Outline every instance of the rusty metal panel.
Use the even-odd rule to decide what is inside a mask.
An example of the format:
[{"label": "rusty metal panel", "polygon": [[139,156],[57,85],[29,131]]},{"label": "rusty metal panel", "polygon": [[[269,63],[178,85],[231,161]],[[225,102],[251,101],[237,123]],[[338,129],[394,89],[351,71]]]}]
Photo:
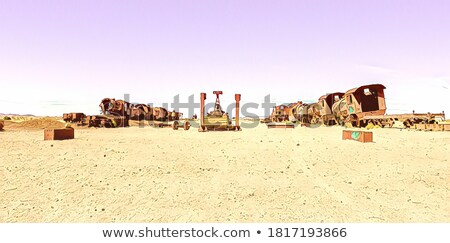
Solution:
[{"label": "rusty metal panel", "polygon": [[450,131],[450,124],[442,124],[444,132],[445,131]]},{"label": "rusty metal panel", "polygon": [[269,129],[274,128],[291,128],[293,129],[295,127],[294,124],[278,123],[268,123],[267,126]]},{"label": "rusty metal panel", "polygon": [[74,129],[72,128],[66,128],[62,129],[48,129],[44,130],[44,140],[59,140],[74,139]]},{"label": "rusty metal panel", "polygon": [[418,130],[427,130],[429,125],[430,124],[414,124],[414,128]]},{"label": "rusty metal panel", "polygon": [[443,126],[439,124],[429,124],[428,123],[427,128],[433,131],[444,131],[443,128]]},{"label": "rusty metal panel", "polygon": [[364,143],[373,142],[373,136],[372,132],[360,131],[343,130],[342,140],[351,140],[358,141]]}]

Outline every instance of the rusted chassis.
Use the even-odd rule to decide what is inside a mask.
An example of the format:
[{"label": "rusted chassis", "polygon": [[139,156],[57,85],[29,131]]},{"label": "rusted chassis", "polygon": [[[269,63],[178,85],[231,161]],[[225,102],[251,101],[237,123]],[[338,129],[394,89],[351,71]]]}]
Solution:
[{"label": "rusted chassis", "polygon": [[86,115],[83,113],[66,113],[64,114],[63,115],[63,120],[67,123],[74,123],[81,126],[82,125],[84,125],[86,121]]},{"label": "rusted chassis", "polygon": [[152,126],[156,128],[172,128],[173,130],[177,130],[181,128],[181,129],[188,130],[190,129],[191,125],[189,121],[176,120],[174,121],[152,121],[150,122],[150,126]]},{"label": "rusted chassis", "polygon": [[123,116],[103,115],[98,115],[100,116],[87,116],[86,121],[89,127],[102,127],[109,128],[128,127],[129,125],[129,120],[128,118]]},{"label": "rusted chassis", "polygon": [[[440,130],[447,131],[446,127],[448,127],[447,124],[439,124],[439,122],[445,120],[445,113],[412,113],[410,114],[399,114],[376,116],[366,116],[360,119],[359,124],[360,127],[364,127],[370,124],[377,125],[381,127],[393,127],[395,123],[399,123],[406,128],[410,128],[424,130]],[[423,126],[427,124],[429,126]]]}]

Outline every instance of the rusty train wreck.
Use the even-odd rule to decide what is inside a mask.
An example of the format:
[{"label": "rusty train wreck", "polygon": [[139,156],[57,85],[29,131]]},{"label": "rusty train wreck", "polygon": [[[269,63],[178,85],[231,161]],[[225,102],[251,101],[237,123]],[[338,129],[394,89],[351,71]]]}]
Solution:
[{"label": "rusty train wreck", "polygon": [[[444,112],[440,113],[417,113],[413,112],[408,114],[386,114],[385,86],[381,84],[370,84],[351,89],[344,93],[340,92],[328,93],[319,97],[318,101],[313,103],[304,103],[300,101],[284,105],[274,106],[271,115],[262,121],[270,127],[295,127],[291,124],[299,124],[303,126],[318,125],[323,125],[327,126],[338,125],[349,127],[359,127],[363,128],[368,126],[391,127],[400,127],[424,130],[450,131],[450,123],[446,121]],[[80,126],[87,125],[91,127],[129,127],[129,120],[142,121],[149,121],[150,126],[172,128],[177,131],[180,127],[187,131],[191,124],[187,119],[183,119],[183,114],[174,110],[170,111],[162,107],[154,107],[144,104],[133,104],[125,101],[112,98],[104,98],[99,105],[101,111],[101,115],[91,115],[87,116],[83,113],[69,113],[63,114],[63,120]],[[236,108],[235,125],[227,113],[223,111],[220,102],[221,91],[214,91],[216,99],[213,111],[205,114],[205,107],[206,93],[200,93],[200,124],[199,131],[241,130],[239,122],[239,106],[241,95],[235,93]]]},{"label": "rusty train wreck", "polygon": [[386,105],[384,92],[385,86],[378,84],[371,84],[352,89],[346,92],[341,100],[333,105],[333,111],[339,124],[345,125],[349,127],[365,127],[370,124],[377,125],[381,127],[392,127],[396,122],[400,123],[406,128],[413,128],[417,124],[436,124],[441,121],[445,121],[445,116],[444,112],[440,113],[424,113],[420,114],[415,112],[408,114],[398,114],[386,115]]},{"label": "rusty train wreck", "polygon": [[[287,106],[283,105],[274,107],[272,113],[268,118],[273,122],[278,122],[289,121],[304,124],[321,124],[329,126],[334,125],[342,125],[348,127],[365,127],[371,124],[375,126],[386,127],[392,127],[396,124],[399,124],[406,128],[413,128],[423,130],[450,131],[450,125],[445,122],[445,113],[423,113],[397,114],[387,115],[384,91],[386,87],[380,84],[370,84],[351,89],[344,93],[339,92],[331,93],[321,96],[316,103],[307,104],[299,102]],[[291,106],[296,108],[290,110]]]},{"label": "rusty train wreck", "polygon": [[117,100],[113,98],[104,98],[99,105],[101,111],[101,115],[89,115],[87,116],[83,113],[67,113],[63,114],[63,120],[67,123],[72,123],[81,126],[86,125],[90,127],[103,127],[107,128],[128,127],[130,120],[143,121],[149,121],[151,126],[158,127],[171,127],[176,131],[180,127],[187,131],[190,127],[190,123],[187,121],[181,121],[183,113],[173,111],[171,112],[162,107],[154,107],[144,104],[134,104],[121,100]]}]

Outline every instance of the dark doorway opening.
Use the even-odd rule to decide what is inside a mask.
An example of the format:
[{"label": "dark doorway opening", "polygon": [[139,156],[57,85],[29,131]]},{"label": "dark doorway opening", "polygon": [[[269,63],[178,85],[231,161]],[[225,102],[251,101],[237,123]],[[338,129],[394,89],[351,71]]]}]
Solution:
[{"label": "dark doorway opening", "polygon": [[378,94],[379,93],[375,90],[364,89],[364,91],[365,92],[361,93],[361,104],[362,112],[367,112],[379,110]]}]

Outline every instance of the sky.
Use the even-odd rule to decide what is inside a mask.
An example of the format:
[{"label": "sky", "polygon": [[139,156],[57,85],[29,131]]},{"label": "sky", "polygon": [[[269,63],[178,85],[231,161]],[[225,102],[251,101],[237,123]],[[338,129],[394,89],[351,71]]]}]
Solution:
[{"label": "sky", "polygon": [[[86,0],[44,1],[0,0],[0,113],[13,113],[43,115],[61,115],[68,112],[83,112],[87,114],[99,114],[99,104],[102,98],[123,98],[124,94],[130,94],[131,102],[160,104],[172,102],[175,95],[180,94],[180,100],[186,102],[189,95],[194,95],[197,102],[200,92],[208,93],[208,101],[213,102],[213,90],[223,90],[222,104],[233,103],[235,93],[242,94],[242,103],[253,102],[260,103],[268,93],[274,103],[288,103],[300,100],[313,102],[325,93],[342,92],[364,84],[379,83],[386,85],[387,113],[432,112],[450,111],[450,1],[380,0],[375,1],[353,0],[340,0],[252,1],[248,0],[212,1],[188,0],[142,1]],[[262,110],[254,110],[261,116]]]}]

